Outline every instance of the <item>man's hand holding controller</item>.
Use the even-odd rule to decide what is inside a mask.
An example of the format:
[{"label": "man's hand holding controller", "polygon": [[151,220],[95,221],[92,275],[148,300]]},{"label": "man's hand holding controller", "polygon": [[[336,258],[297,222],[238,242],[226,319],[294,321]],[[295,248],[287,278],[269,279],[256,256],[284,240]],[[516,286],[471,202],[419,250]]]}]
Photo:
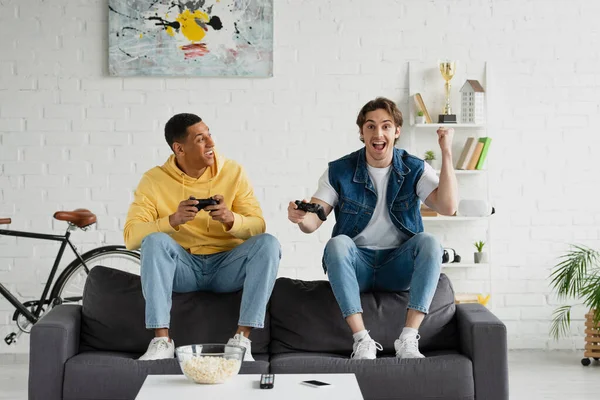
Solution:
[{"label": "man's hand holding controller", "polygon": [[[298,208],[298,206],[294,201],[290,201],[288,207],[288,218],[291,222],[295,224],[299,224],[303,222],[307,214],[307,211],[302,210]],[[303,200],[304,203],[309,203],[305,200]]]},{"label": "man's hand holding controller", "polygon": [[169,222],[173,228],[186,223],[194,219],[200,210],[205,210],[210,213],[212,219],[220,222],[226,225],[230,229],[233,224],[234,219],[233,215],[224,204],[223,197],[219,195],[218,195],[205,199],[197,199],[192,196],[187,200],[180,202],[177,211],[173,214],[169,216]]},{"label": "man's hand holding controller", "polygon": [[316,214],[321,221],[326,221],[325,211],[320,204],[310,203],[305,200],[297,200],[294,202],[290,202],[288,208],[288,219],[295,224],[299,224],[304,221],[304,219],[308,211]]},{"label": "man's hand holding controller", "polygon": [[197,208],[198,200],[192,198],[185,200],[180,202],[177,209],[175,213],[171,214],[169,217],[169,222],[172,227],[176,228],[180,225],[184,224],[194,219],[199,209]]}]

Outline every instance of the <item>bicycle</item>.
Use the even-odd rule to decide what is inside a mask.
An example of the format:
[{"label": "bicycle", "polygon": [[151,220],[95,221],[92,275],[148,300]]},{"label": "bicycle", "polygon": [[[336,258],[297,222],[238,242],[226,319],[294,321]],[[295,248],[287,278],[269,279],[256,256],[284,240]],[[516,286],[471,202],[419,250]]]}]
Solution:
[{"label": "bicycle", "polygon": [[[30,333],[32,326],[51,308],[61,304],[78,303],[82,300],[84,283],[90,270],[97,265],[102,265],[138,274],[140,270],[140,254],[136,251],[127,250],[124,246],[112,245],[95,248],[83,254],[78,253],[77,249],[69,239],[72,231],[79,229],[86,231],[97,221],[96,215],[85,209],[77,209],[73,211],[57,211],[53,216],[56,220],[65,221],[69,224],[65,235],[58,235],[0,229],[0,236],[11,236],[61,242],[59,250],[45,285],[40,299],[23,302],[20,301],[0,282],[0,292],[15,308],[12,319],[20,330],[9,334],[4,338],[5,344],[10,345],[16,343],[23,333]],[[68,244],[77,257],[64,268],[54,283],[53,282],[65,249]],[[9,218],[0,218],[0,225],[8,225],[13,221]],[[111,258],[115,258],[115,262],[107,263]],[[117,265],[121,260],[123,264]]]}]

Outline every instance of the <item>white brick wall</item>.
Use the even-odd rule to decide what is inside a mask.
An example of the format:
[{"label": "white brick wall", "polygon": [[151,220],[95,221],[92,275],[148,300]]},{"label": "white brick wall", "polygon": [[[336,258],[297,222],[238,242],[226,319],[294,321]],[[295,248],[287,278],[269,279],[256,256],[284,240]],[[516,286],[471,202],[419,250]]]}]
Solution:
[{"label": "white brick wall", "polygon": [[[557,303],[548,288],[548,271],[570,240],[599,248],[600,214],[595,204],[600,137],[593,124],[600,115],[597,39],[600,3],[583,0],[540,1],[492,0],[451,1],[433,0],[376,1],[332,0],[316,2],[275,0],[274,78],[266,79],[116,78],[107,76],[106,1],[95,0],[66,1],[1,0],[0,9],[0,215],[14,218],[12,228],[62,232],[63,224],[51,221],[52,211],[86,206],[100,216],[96,232],[76,233],[75,240],[85,248],[106,243],[122,243],[121,232],[131,193],[143,171],[162,162],[169,152],[161,133],[167,117],[182,111],[197,112],[209,124],[221,151],[245,165],[265,212],[269,231],[279,237],[284,250],[280,275],[308,279],[323,279],[319,258],[332,226],[329,221],[317,235],[305,236],[285,220],[288,200],[310,196],[327,161],[360,147],[354,122],[360,106],[378,94],[398,100],[403,111],[408,112],[407,63],[450,56],[464,63],[486,61],[494,64],[497,109],[490,111],[498,122],[490,162],[494,201],[499,213],[492,224],[494,241],[494,302],[497,314],[508,324],[511,348],[582,348],[582,310],[578,308],[572,338],[557,342],[548,339],[549,319]],[[0,282],[26,297],[39,292],[47,266],[57,249],[54,245],[0,237]],[[452,277],[465,288],[478,288],[485,276],[481,271],[453,271]],[[2,299],[0,303],[0,339],[13,329],[8,323],[12,308]],[[14,348],[0,344],[0,352],[27,352],[26,340]]]}]

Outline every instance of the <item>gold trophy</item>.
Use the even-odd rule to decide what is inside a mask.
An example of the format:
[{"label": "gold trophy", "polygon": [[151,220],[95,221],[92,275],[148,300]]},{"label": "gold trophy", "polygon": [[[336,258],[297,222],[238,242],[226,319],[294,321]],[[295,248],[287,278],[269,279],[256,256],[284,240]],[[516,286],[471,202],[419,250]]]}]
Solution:
[{"label": "gold trophy", "polygon": [[455,74],[456,61],[440,61],[439,64],[440,71],[445,81],[446,95],[446,101],[445,105],[443,109],[443,114],[439,115],[438,122],[441,123],[456,123],[457,119],[456,114],[452,114],[452,111],[450,101],[450,92],[451,86],[450,81]]}]

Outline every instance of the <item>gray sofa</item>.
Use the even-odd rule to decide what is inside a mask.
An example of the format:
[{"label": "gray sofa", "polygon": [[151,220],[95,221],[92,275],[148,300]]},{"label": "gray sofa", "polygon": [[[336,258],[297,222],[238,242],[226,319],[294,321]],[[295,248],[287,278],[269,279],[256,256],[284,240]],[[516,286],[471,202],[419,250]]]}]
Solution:
[{"label": "gray sofa", "polygon": [[[402,329],[406,311],[407,293],[366,293],[362,295],[365,322],[371,334],[384,347],[377,360],[351,361],[349,357],[352,347],[351,332],[342,318],[328,281],[304,281],[281,278],[277,280],[268,309],[265,328],[255,330],[251,336],[255,362],[244,362],[240,374],[275,373],[355,373],[365,399],[399,399],[506,400],[508,396],[507,342],[505,325],[483,306],[475,304],[455,305],[452,284],[442,273],[429,313],[422,324],[420,347],[426,359],[399,360],[394,357],[393,343]],[[92,269],[85,286],[83,306],[67,305],[55,307],[34,326],[31,333],[29,395],[30,400],[134,399],[148,374],[182,374],[176,359],[140,362],[135,359],[145,351],[153,333],[144,329],[144,301],[138,276],[99,266]],[[227,294],[199,293],[174,294],[171,333],[176,346],[193,343],[224,342],[234,334],[242,292]]]}]

